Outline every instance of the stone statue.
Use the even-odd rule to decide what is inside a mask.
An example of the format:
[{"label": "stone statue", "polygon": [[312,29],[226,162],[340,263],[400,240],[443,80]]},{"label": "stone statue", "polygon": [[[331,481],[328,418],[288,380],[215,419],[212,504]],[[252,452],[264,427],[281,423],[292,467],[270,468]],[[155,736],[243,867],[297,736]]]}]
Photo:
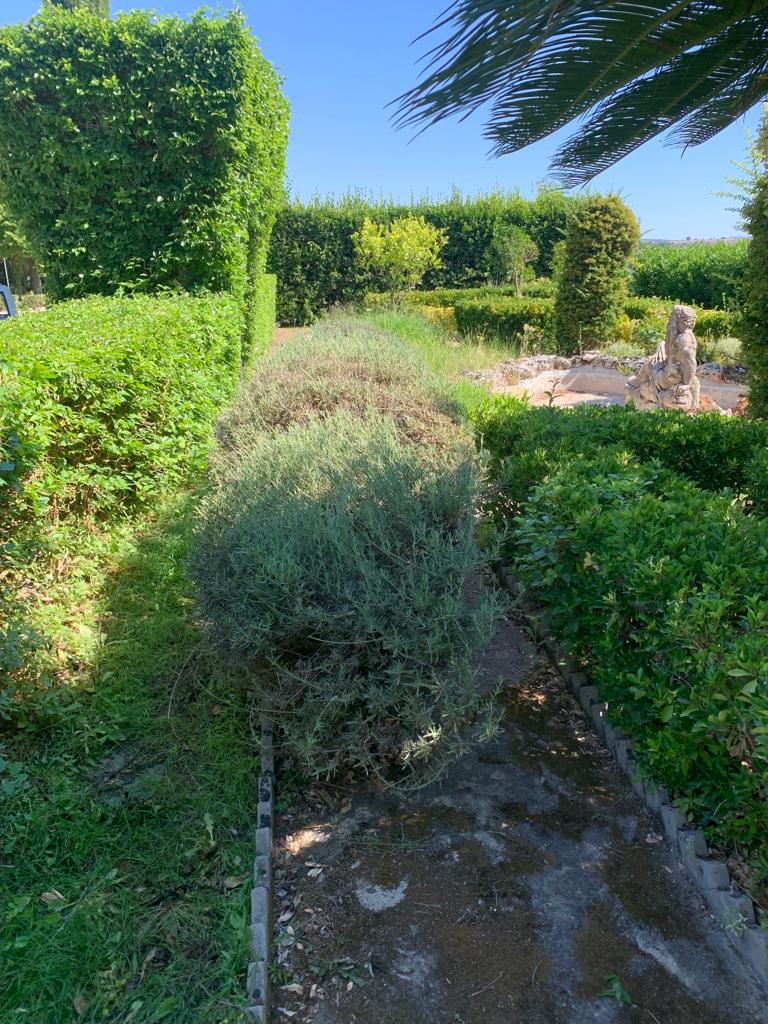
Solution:
[{"label": "stone statue", "polygon": [[654,355],[648,359],[635,376],[630,377],[627,382],[627,395],[639,409],[667,408],[688,412],[696,412],[700,404],[700,386],[697,376],[697,343],[693,331],[696,320],[695,310],[685,305],[675,305],[668,322],[665,339],[659,345]]}]

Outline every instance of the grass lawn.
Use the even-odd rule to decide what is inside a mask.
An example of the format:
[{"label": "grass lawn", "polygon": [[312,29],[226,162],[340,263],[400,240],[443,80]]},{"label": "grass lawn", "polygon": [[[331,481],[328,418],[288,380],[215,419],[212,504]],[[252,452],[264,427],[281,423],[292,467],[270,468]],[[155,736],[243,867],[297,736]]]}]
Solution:
[{"label": "grass lawn", "polygon": [[[125,526],[99,538],[83,531],[80,555],[60,585],[55,580],[35,616],[57,635],[57,653],[68,666],[73,699],[53,724],[12,734],[0,750],[5,760],[5,793],[0,795],[0,909],[0,1020],[3,1024],[85,1022],[222,1024],[241,1020],[243,980],[247,957],[247,924],[257,750],[254,712],[245,689],[216,671],[216,660],[202,649],[193,622],[185,562],[194,514],[195,497],[188,495],[165,504],[139,534]],[[14,762],[26,775],[10,776]]]},{"label": "grass lawn", "polygon": [[470,408],[488,396],[487,389],[463,376],[465,372],[486,369],[508,359],[515,358],[521,354],[516,346],[491,338],[486,339],[475,337],[462,338],[429,321],[424,315],[416,311],[404,310],[375,310],[361,314],[361,318],[395,334],[421,353],[435,373],[447,381],[454,395],[461,405]]}]

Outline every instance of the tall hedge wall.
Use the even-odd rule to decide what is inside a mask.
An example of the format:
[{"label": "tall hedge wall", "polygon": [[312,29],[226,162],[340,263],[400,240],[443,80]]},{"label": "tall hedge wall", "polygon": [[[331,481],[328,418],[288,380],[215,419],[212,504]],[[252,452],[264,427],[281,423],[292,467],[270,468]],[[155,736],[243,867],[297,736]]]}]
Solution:
[{"label": "tall hedge wall", "polygon": [[354,196],[303,203],[294,200],[278,212],[270,246],[268,266],[278,277],[278,320],[285,324],[306,324],[328,306],[361,300],[367,291],[382,291],[384,286],[361,267],[351,238],[367,217],[383,223],[407,214],[422,216],[430,223],[448,231],[448,241],[441,253],[442,268],[427,273],[424,288],[466,288],[489,281],[488,255],[495,227],[499,222],[521,225],[540,248],[535,271],[541,274],[550,274],[555,246],[564,234],[567,217],[584,200],[569,196],[555,189],[543,188],[532,201],[515,192],[466,197],[457,192],[446,200],[415,200],[409,205]]},{"label": "tall hedge wall", "polygon": [[161,286],[202,287],[243,295],[263,268],[275,207],[281,194],[289,112],[275,70],[261,55],[240,13],[212,17],[202,12],[186,20],[137,11],[108,20],[85,10],[68,11],[48,6],[29,23],[0,29],[0,168],[12,216],[47,267],[46,290],[54,298],[113,292],[125,285],[149,291]]},{"label": "tall hedge wall", "polygon": [[744,281],[747,268],[748,240],[734,242],[699,242],[682,245],[642,243],[633,264],[631,291],[637,296],[660,296],[677,301],[684,301],[708,308],[733,308],[743,297]]}]

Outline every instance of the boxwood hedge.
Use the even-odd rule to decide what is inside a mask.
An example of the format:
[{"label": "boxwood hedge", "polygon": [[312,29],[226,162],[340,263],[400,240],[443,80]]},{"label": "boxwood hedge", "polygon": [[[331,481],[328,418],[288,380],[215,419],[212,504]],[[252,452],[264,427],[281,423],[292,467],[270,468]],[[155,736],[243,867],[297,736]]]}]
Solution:
[{"label": "boxwood hedge", "polygon": [[222,16],[199,13],[186,20],[137,11],[109,20],[84,10],[70,11],[47,5],[30,23],[0,28],[0,166],[10,213],[46,267],[46,291],[55,298],[112,293],[121,288],[155,290],[158,286],[203,287],[244,295],[262,272],[276,204],[282,192],[288,113],[275,70],[261,55],[240,13]]},{"label": "boxwood hedge", "polygon": [[667,788],[680,808],[705,828],[710,839],[750,861],[754,881],[768,883],[768,684],[764,673],[768,657],[768,520],[744,514],[728,495],[714,495],[654,462],[639,465],[626,457],[601,454],[560,468],[535,488],[515,532],[516,572],[546,610],[548,622],[572,653],[586,661],[606,703],[608,720],[635,740],[640,771]]},{"label": "boxwood hedge", "polygon": [[228,293],[193,295],[97,297],[58,304],[47,311],[4,323],[0,328],[0,435],[3,447],[2,473],[8,483],[25,484],[20,497],[12,486],[0,488],[0,521],[3,514],[48,510],[60,516],[72,511],[93,515],[120,514],[139,502],[150,500],[168,482],[182,480],[205,464],[217,412],[236,387],[241,356],[242,314],[240,302]]}]

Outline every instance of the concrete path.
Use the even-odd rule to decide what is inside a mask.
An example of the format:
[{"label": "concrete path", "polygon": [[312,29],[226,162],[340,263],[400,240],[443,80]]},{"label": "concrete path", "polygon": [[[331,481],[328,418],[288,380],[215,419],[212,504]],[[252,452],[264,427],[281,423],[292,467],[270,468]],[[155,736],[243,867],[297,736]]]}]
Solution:
[{"label": "concrete path", "polygon": [[518,622],[508,619],[481,660],[489,678],[505,679],[508,717],[497,741],[466,756],[441,784],[411,796],[381,795],[361,790],[319,789],[280,818],[275,911],[279,956],[273,1000],[274,1020],[334,1024],[718,1024],[766,1024],[766,998],[668,852],[659,828],[587,728],[578,707],[554,673],[539,659]]}]

